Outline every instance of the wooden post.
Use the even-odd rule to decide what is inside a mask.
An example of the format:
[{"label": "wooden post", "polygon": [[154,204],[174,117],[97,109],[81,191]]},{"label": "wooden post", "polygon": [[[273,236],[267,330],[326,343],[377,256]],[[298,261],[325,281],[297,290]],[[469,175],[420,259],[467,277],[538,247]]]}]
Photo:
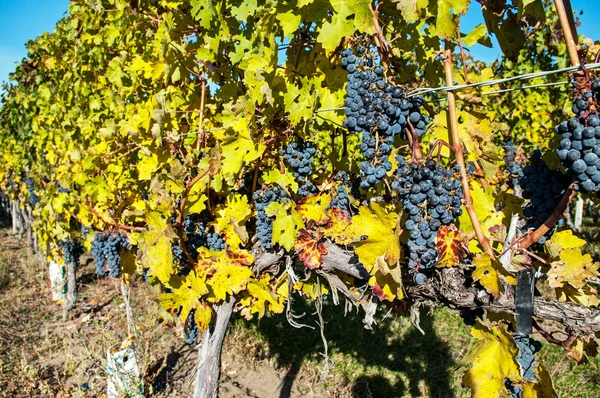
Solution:
[{"label": "wooden post", "polygon": [[[572,66],[576,66],[580,65],[580,61],[578,53],[577,35],[574,24],[569,23],[572,19],[572,12],[569,0],[554,0],[555,7],[557,12],[567,47]],[[570,15],[567,12],[569,9]]]}]

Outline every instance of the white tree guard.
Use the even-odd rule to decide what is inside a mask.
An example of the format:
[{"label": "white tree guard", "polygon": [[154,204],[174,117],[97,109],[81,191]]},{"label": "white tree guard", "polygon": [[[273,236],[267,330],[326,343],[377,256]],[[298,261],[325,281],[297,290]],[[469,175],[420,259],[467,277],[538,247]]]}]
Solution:
[{"label": "white tree guard", "polygon": [[52,296],[52,300],[59,302],[63,302],[66,298],[67,286],[67,281],[65,269],[63,265],[52,260],[49,263],[49,271],[51,286]]},{"label": "white tree guard", "polygon": [[107,398],[118,398],[126,396],[130,398],[144,398],[143,384],[141,380],[136,354],[133,345],[127,348],[119,351],[113,351],[119,345],[107,350],[107,367],[108,375]]}]

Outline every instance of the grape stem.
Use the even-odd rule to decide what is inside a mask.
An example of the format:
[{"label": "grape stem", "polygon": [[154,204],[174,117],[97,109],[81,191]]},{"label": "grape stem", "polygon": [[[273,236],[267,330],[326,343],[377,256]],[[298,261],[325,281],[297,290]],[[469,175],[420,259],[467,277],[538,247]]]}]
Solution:
[{"label": "grape stem", "polygon": [[[455,96],[452,91],[447,91],[448,103],[448,122],[451,135],[451,144],[453,147],[457,163],[460,167],[461,184],[463,189],[464,197],[463,201],[471,222],[478,241],[486,253],[494,260],[496,259],[494,251],[483,231],[475,210],[470,192],[470,188],[463,155],[463,150],[458,131]],[[445,40],[444,58],[443,60],[447,87],[453,85],[452,56],[451,44],[449,40]]]},{"label": "grape stem", "polygon": [[566,191],[561,200],[550,216],[538,229],[523,236],[523,239],[515,241],[518,249],[525,250],[533,244],[539,241],[541,237],[545,235],[558,221],[564,214],[568,205],[577,193],[572,189],[573,182]]},{"label": "grape stem", "polygon": [[91,203],[88,203],[88,207],[93,214],[107,224],[112,226],[118,229],[128,231],[133,231],[140,232],[146,229],[143,227],[130,226],[118,223],[109,215],[104,216],[99,214],[93,207]]},{"label": "grape stem", "polygon": [[408,124],[410,128],[408,132],[407,131],[407,136],[411,149],[412,156],[414,160],[419,160],[423,157],[422,153],[416,132],[410,120],[407,120]]},{"label": "grape stem", "polygon": [[437,159],[438,157],[438,163],[440,162],[441,150],[442,146],[447,146],[445,147],[449,148],[453,153],[455,149],[446,142],[440,139],[435,142],[431,147],[426,159],[430,159],[436,147],[438,148]]},{"label": "grape stem", "polygon": [[183,221],[183,215],[186,202],[189,194],[193,186],[210,172],[210,168],[206,168],[202,173],[197,176],[192,180],[188,182],[185,193],[181,201],[179,214],[177,220],[177,225],[181,225]]}]

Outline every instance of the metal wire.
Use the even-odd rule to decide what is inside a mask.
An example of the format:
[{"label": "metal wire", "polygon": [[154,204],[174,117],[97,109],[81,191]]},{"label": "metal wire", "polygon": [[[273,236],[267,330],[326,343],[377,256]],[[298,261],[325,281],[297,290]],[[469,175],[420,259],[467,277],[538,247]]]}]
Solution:
[{"label": "metal wire", "polygon": [[426,88],[414,90],[407,94],[407,98],[418,95],[423,95],[440,91],[444,92],[461,90],[469,88],[488,86],[510,82],[515,81],[531,80],[540,77],[545,77],[550,75],[568,72],[572,72],[580,69],[583,67],[589,70],[600,68],[600,63],[593,63],[589,64],[586,64],[582,66],[575,66],[549,71],[543,71],[519,75],[508,78],[491,80],[481,82],[459,85],[438,87],[436,88]]}]

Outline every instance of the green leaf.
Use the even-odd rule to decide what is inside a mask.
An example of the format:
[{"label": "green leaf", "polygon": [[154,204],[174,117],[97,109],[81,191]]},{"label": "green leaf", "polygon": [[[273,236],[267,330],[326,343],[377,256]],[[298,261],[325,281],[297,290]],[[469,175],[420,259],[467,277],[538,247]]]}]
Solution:
[{"label": "green leaf", "polygon": [[482,24],[479,24],[469,32],[466,36],[462,36],[463,41],[467,46],[471,46],[477,43],[481,44],[489,48],[493,47],[492,46],[491,40],[489,36],[488,37],[488,32],[486,26]]},{"label": "green leaf", "polygon": [[470,0],[437,0],[437,9],[435,27],[435,31],[440,38],[447,39],[456,37],[457,30],[456,15],[464,15],[467,11]]}]

